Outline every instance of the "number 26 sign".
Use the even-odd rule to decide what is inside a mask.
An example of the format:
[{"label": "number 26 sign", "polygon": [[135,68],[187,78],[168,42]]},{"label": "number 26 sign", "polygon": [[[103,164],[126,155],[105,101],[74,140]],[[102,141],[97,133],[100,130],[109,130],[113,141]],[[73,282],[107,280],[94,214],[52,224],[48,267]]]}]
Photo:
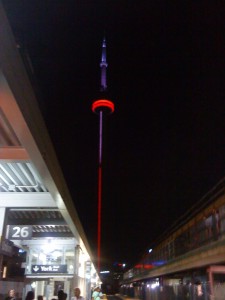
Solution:
[{"label": "number 26 sign", "polygon": [[28,226],[20,225],[8,225],[7,232],[7,238],[13,240],[22,240],[31,239],[32,235],[32,226],[26,225]]}]

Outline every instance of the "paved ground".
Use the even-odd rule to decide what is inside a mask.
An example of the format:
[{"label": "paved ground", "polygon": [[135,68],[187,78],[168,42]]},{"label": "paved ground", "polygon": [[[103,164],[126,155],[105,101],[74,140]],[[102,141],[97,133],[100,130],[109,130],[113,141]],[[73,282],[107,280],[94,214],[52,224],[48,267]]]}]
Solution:
[{"label": "paved ground", "polygon": [[123,296],[119,294],[114,294],[116,295],[107,295],[107,299],[110,300],[141,300],[137,298],[131,298],[124,296]]},{"label": "paved ground", "polygon": [[124,299],[118,295],[107,295],[107,299],[110,300],[119,300]]}]

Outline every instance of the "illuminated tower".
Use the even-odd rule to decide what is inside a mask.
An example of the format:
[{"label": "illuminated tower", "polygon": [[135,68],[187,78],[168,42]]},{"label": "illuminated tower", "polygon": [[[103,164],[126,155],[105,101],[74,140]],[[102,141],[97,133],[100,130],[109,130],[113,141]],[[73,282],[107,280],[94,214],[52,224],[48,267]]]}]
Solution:
[{"label": "illuminated tower", "polygon": [[92,103],[92,111],[99,115],[99,150],[98,173],[98,217],[97,240],[97,257],[98,271],[100,271],[101,246],[101,218],[102,196],[102,143],[103,121],[103,116],[114,112],[114,103],[110,100],[107,99],[106,94],[107,89],[106,74],[106,70],[108,65],[106,59],[106,41],[104,37],[102,45],[102,53],[100,65],[101,71],[101,82],[100,95],[101,95],[100,99],[96,100]]}]

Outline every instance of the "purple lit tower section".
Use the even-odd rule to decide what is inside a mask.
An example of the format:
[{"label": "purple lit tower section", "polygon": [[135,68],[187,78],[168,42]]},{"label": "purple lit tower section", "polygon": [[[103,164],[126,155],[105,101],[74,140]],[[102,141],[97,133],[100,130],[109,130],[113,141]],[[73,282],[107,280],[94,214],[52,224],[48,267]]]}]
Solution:
[{"label": "purple lit tower section", "polygon": [[106,41],[104,37],[102,45],[102,55],[100,64],[101,72],[101,89],[99,89],[103,92],[107,91],[106,74],[106,69],[108,65],[106,59]]},{"label": "purple lit tower section", "polygon": [[98,270],[100,273],[101,250],[101,220],[102,198],[102,147],[103,125],[103,115],[110,114],[114,112],[114,103],[110,100],[107,99],[106,95],[107,89],[106,70],[108,65],[106,59],[106,41],[104,37],[102,45],[102,53],[100,65],[101,71],[101,86],[100,90],[102,98],[95,100],[92,104],[92,111],[97,114],[98,114],[99,118],[99,150],[98,173],[98,212],[97,245],[97,264]]}]

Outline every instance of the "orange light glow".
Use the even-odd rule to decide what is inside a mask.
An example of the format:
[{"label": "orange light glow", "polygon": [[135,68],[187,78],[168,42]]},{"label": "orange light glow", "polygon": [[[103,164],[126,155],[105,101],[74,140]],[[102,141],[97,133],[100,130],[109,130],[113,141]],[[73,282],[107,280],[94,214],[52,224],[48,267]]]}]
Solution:
[{"label": "orange light glow", "polygon": [[139,264],[135,265],[136,270],[137,269],[139,269],[143,268],[143,264]]}]

